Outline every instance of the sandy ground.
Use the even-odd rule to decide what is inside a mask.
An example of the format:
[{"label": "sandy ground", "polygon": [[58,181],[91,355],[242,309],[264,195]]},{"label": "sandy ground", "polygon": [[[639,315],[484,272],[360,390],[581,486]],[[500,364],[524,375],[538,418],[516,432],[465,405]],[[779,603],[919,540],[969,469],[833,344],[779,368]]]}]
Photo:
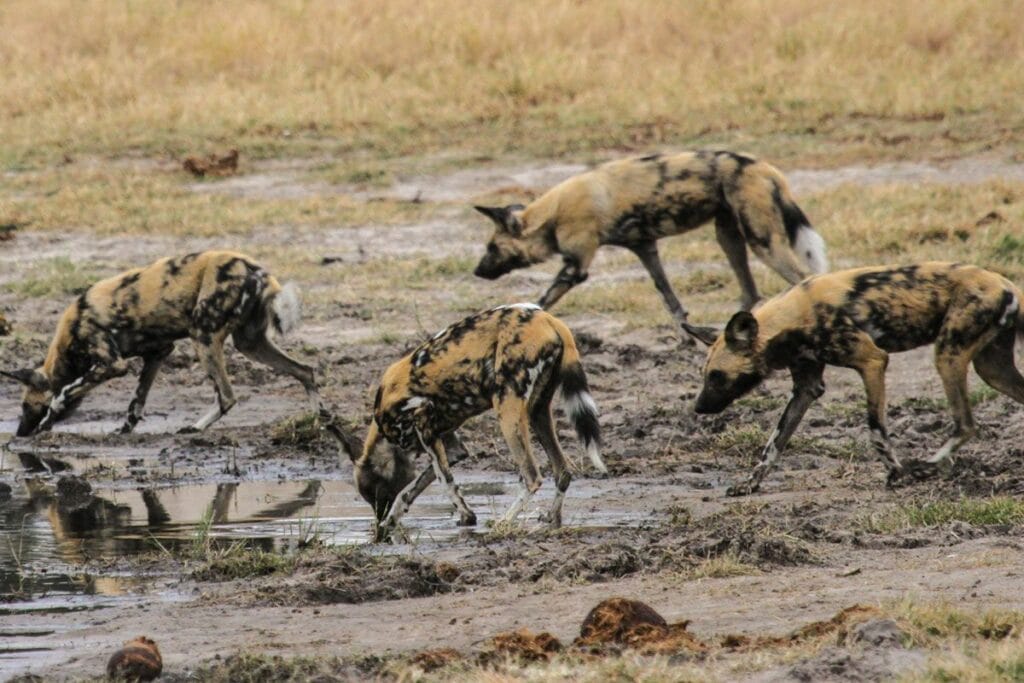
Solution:
[{"label": "sandy ground", "polygon": [[[470,651],[493,633],[524,625],[571,640],[584,614],[602,598],[619,595],[650,601],[669,619],[692,619],[691,630],[703,637],[732,632],[781,634],[852,604],[907,599],[948,602],[966,608],[1023,608],[1019,570],[1024,563],[1021,527],[973,527],[964,524],[887,533],[867,532],[865,519],[906,501],[1024,493],[1024,474],[1020,473],[1024,408],[1000,397],[986,399],[975,408],[981,436],[961,451],[955,470],[895,490],[884,488],[884,471],[872,455],[861,410],[862,388],[853,372],[829,368],[826,396],[809,411],[797,439],[758,494],[742,502],[723,497],[726,485],[747,473],[760,445],[728,436],[738,427],[772,429],[788,391],[788,379],[780,375],[749,399],[721,416],[697,420],[690,408],[699,386],[700,350],[678,347],[665,328],[629,331],[606,317],[575,316],[568,320],[578,335],[602,418],[610,479],[582,476],[569,491],[565,513],[578,534],[452,535],[442,542],[397,546],[397,552],[427,567],[442,560],[459,568],[459,577],[409,598],[397,590],[359,600],[358,587],[390,579],[356,574],[355,593],[314,589],[333,580],[330,568],[304,567],[291,577],[220,582],[198,581],[176,563],[169,571],[173,585],[138,587],[131,602],[66,613],[20,611],[4,616],[4,634],[47,632],[31,639],[46,651],[0,663],[4,675],[26,670],[57,678],[98,674],[110,652],[125,639],[144,633],[159,641],[167,670],[181,673],[212,657],[241,651],[351,655],[407,653],[442,645]],[[16,467],[15,452],[49,455],[130,448],[180,458],[173,476],[165,463],[141,475],[128,466],[107,471],[97,488],[171,487],[180,477],[195,482],[281,477],[348,481],[351,469],[328,448],[313,453],[271,445],[268,424],[299,412],[301,390],[233,354],[229,369],[241,403],[203,438],[171,434],[206,409],[212,395],[183,343],[152,393],[148,419],[132,437],[108,436],[127,405],[134,380],[120,379],[93,393],[75,419],[31,443],[13,442],[1,480],[20,487],[29,475]],[[316,347],[328,402],[352,420],[366,415],[367,389],[399,350],[393,343],[371,341],[355,319],[333,326],[330,308],[322,304],[286,347]],[[924,457],[938,448],[951,425],[938,400],[942,393],[927,348],[894,357],[889,372],[890,417],[895,445],[901,456]],[[0,252],[4,283],[23,277],[34,261],[68,253],[98,265],[213,245],[217,240],[144,237],[130,240],[25,232]],[[349,255],[366,246],[399,254],[428,254],[438,242],[461,254],[477,253],[481,235],[447,218],[413,226],[328,230],[314,238],[322,252]],[[970,182],[997,175],[1024,177],[1020,167],[978,158],[937,166],[911,164],[790,173],[798,192],[810,193],[840,182]],[[502,184],[543,187],[580,169],[574,166],[523,166],[400,180],[388,193],[457,202]],[[24,336],[0,344],[0,361],[6,367],[43,355],[47,334],[64,303],[54,300],[20,300],[6,292],[0,301]],[[471,421],[462,432],[474,457],[455,472],[509,476],[512,469],[491,417]],[[197,191],[282,193],[335,191],[334,186],[296,185],[287,167],[273,167],[233,180],[197,186]],[[757,572],[735,577],[693,579],[685,570],[727,552]],[[11,430],[20,406],[17,388],[0,384],[0,428]],[[313,240],[279,228],[259,232],[262,240]],[[420,292],[424,305],[444,309],[444,292]],[[572,435],[563,423],[560,434],[568,452],[580,457]],[[636,268],[601,269],[602,278]],[[229,456],[237,463],[237,473],[224,473]]]}]

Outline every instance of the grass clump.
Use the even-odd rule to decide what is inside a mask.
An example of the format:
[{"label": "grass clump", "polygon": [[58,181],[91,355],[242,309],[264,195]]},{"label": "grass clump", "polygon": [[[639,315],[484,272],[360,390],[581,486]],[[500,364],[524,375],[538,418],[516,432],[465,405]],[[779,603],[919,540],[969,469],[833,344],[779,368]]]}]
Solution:
[{"label": "grass clump", "polygon": [[248,549],[240,546],[233,548],[228,552],[213,555],[192,572],[192,578],[199,581],[209,581],[213,582],[226,581],[289,573],[293,570],[296,561],[295,556],[255,549]]},{"label": "grass clump", "polygon": [[78,295],[86,291],[98,278],[91,270],[76,263],[66,257],[55,257],[41,262],[34,266],[29,275],[21,280],[9,283],[5,286],[9,291],[28,297],[39,298]]},{"label": "grass clump", "polygon": [[713,448],[719,452],[729,452],[752,458],[763,448],[767,440],[768,436],[764,429],[757,425],[744,425],[742,426],[733,426],[716,435],[713,441]]},{"label": "grass clump", "polygon": [[760,569],[754,565],[744,561],[735,553],[728,552],[717,556],[705,559],[699,564],[683,572],[682,576],[687,580],[696,580],[712,578],[726,578],[750,575],[760,573]]},{"label": "grass clump", "polygon": [[323,437],[323,433],[318,414],[310,412],[302,415],[285,418],[278,421],[271,427],[270,436],[271,444],[278,446],[289,446],[307,450],[313,450],[319,445]]},{"label": "grass clump", "polygon": [[964,498],[954,501],[943,500],[902,505],[868,518],[865,525],[868,531],[884,533],[917,528],[928,528],[940,526],[955,521],[959,521],[978,526],[985,525],[1015,525],[1024,524],[1024,501],[1008,497],[994,497],[985,499],[976,499]]}]

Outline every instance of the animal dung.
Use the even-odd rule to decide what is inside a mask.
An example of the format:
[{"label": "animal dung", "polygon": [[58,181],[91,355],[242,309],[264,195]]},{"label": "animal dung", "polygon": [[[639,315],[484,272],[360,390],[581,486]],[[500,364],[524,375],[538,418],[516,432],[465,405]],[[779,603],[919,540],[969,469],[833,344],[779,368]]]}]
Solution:
[{"label": "animal dung", "polygon": [[189,156],[183,162],[183,168],[197,177],[204,177],[208,175],[224,176],[236,174],[238,166],[239,154],[238,149],[232,149],[224,154],[211,154],[205,157]]},{"label": "animal dung", "polygon": [[700,654],[707,651],[708,647],[687,631],[688,621],[670,624],[656,611],[646,603],[625,598],[611,598],[601,602],[588,613],[581,626],[580,636],[573,643],[576,647],[601,648],[610,645],[619,645],[634,649],[646,654],[674,654],[685,653]]},{"label": "animal dung", "polygon": [[554,636],[546,631],[535,634],[524,628],[519,630],[500,633],[493,637],[489,642],[485,652],[481,653],[479,659],[481,663],[504,659],[516,659],[522,661],[546,661],[563,649],[560,641]]},{"label": "animal dung", "polygon": [[144,636],[140,636],[132,640],[126,642],[123,647],[113,654],[108,662],[106,672],[108,677],[118,679],[150,681],[161,675],[162,671],[162,659],[159,649],[154,641]]}]

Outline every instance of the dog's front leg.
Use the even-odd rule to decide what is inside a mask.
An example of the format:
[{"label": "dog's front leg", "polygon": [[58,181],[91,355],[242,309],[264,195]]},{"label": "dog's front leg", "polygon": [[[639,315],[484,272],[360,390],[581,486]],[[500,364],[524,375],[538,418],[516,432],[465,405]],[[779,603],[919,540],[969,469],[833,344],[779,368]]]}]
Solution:
[{"label": "dog's front leg", "polygon": [[58,420],[68,407],[73,405],[92,389],[110,379],[122,376],[128,372],[128,365],[125,359],[117,359],[110,362],[97,362],[84,374],[63,387],[60,391],[51,401],[46,414],[36,429],[37,432],[48,430]]},{"label": "dog's front leg", "polygon": [[779,453],[783,450],[811,404],[824,393],[823,373],[824,364],[810,363],[790,368],[794,384],[793,393],[790,400],[785,408],[777,426],[763,449],[760,462],[755,467],[747,481],[727,488],[727,496],[737,496],[748,495],[758,490],[762,480],[771,469]]},{"label": "dog's front leg", "polygon": [[152,385],[164,361],[173,350],[173,345],[159,350],[152,354],[144,356],[144,362],[135,395],[129,406],[125,421],[120,429],[120,433],[131,433],[143,416],[143,411]]},{"label": "dog's front leg", "polygon": [[435,475],[446,487],[451,501],[456,508],[460,515],[459,526],[476,526],[476,516],[466,503],[454,481],[449,465],[444,445],[442,439],[434,439],[426,440],[418,427],[416,432],[422,448],[430,457]]},{"label": "dog's front leg", "polygon": [[577,259],[567,256],[564,260],[564,266],[558,273],[551,285],[538,302],[539,306],[545,310],[549,309],[573,287],[585,281],[589,275],[582,267]]}]

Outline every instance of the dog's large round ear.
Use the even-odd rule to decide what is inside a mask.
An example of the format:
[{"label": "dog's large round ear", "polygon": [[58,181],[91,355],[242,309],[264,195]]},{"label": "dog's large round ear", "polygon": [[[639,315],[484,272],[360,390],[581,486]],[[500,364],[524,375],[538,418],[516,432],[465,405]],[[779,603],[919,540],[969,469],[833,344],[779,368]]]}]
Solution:
[{"label": "dog's large round ear", "polygon": [[747,351],[753,346],[759,331],[759,325],[756,319],[750,312],[740,311],[731,318],[725,329],[725,338],[727,346],[732,350],[741,351]]},{"label": "dog's large round ear", "polygon": [[522,224],[519,219],[515,214],[516,211],[520,210],[524,207],[518,203],[504,207],[490,207],[475,205],[474,209],[491,219],[499,229],[513,236],[518,237],[522,232]]},{"label": "dog's large round ear", "polygon": [[45,390],[50,388],[50,383],[46,376],[36,369],[27,368],[11,371],[6,371],[0,370],[0,375],[7,377],[27,386],[37,390]]}]

